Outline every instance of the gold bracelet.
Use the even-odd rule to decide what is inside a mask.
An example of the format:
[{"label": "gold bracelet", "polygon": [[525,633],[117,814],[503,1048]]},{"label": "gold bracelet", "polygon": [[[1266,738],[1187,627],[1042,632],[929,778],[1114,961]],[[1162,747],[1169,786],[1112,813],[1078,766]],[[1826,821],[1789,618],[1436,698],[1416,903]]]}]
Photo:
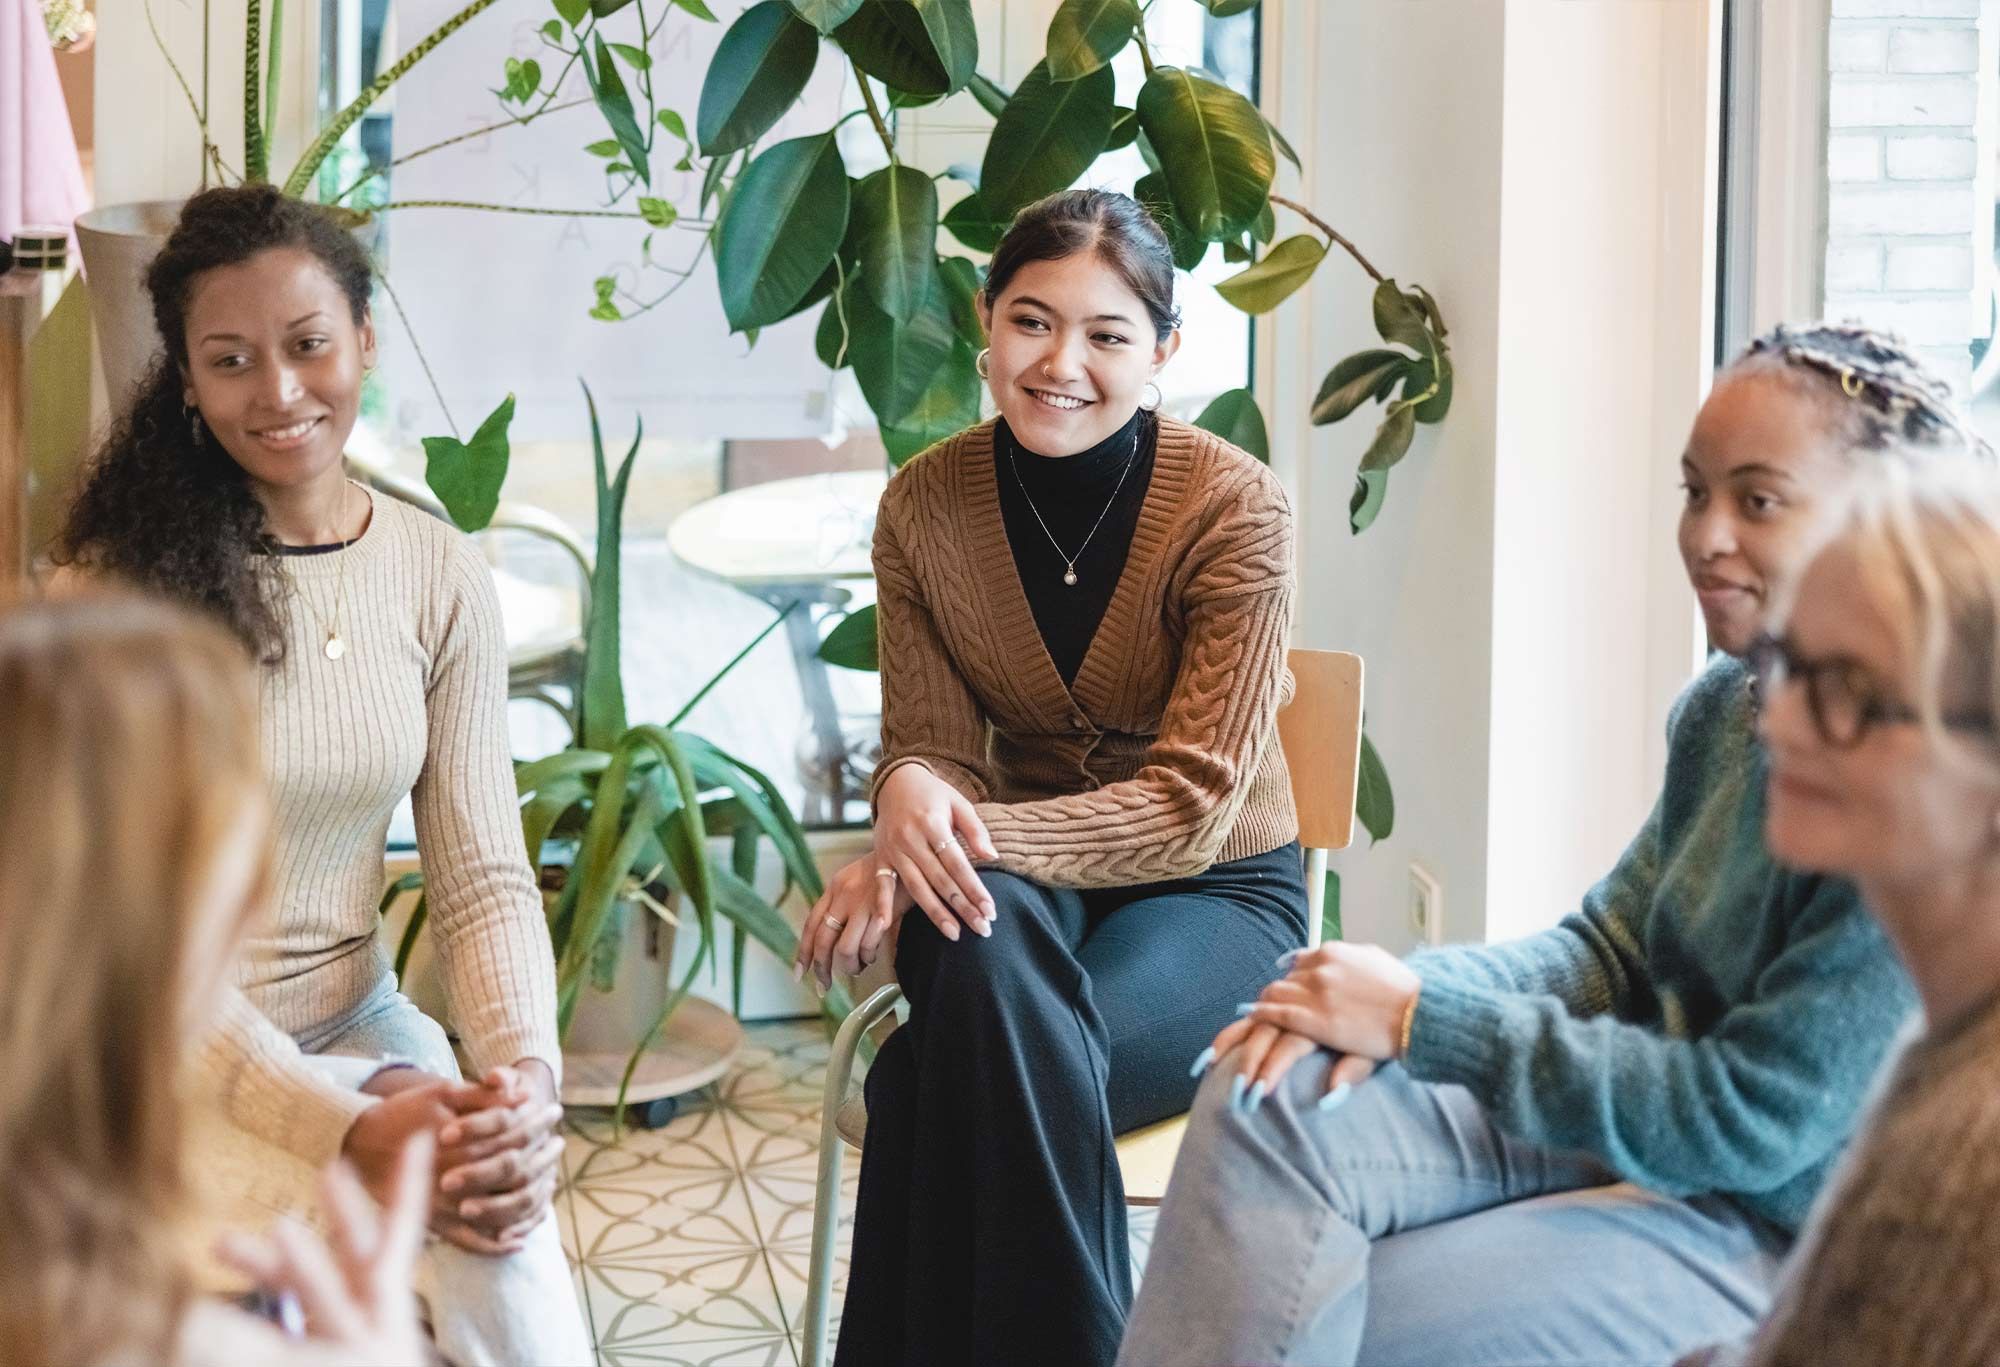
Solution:
[{"label": "gold bracelet", "polygon": [[1421,992],[1421,988],[1413,994],[1402,1016],[1399,1034],[1399,1045],[1396,1057],[1400,1060],[1407,1058],[1410,1050],[1412,1029],[1416,1010]]}]

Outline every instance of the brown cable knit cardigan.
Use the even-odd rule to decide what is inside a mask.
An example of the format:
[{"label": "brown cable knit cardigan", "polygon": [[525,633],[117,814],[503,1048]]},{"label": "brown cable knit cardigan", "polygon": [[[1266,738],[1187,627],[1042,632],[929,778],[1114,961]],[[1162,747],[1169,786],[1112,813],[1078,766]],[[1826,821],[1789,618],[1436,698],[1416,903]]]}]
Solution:
[{"label": "brown cable knit cardigan", "polygon": [[1121,579],[1073,684],[1066,688],[1041,639],[1014,564],[1000,509],[991,420],[926,451],[891,480],[880,506],[874,544],[883,693],[883,753],[874,788],[903,763],[921,763],[973,801],[999,853],[996,867],[1054,886],[1115,887],[1169,880],[1277,848],[1296,837],[1298,826],[1274,717],[1293,686],[1285,663],[1294,596],[1294,549],[1291,510],[1278,480],[1251,456],[1203,430],[1162,418],[1153,471]]}]

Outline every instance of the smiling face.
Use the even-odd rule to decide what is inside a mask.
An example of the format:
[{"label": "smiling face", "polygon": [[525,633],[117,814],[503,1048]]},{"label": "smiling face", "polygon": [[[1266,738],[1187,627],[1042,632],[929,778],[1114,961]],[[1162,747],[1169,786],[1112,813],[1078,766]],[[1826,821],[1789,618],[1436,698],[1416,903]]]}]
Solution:
[{"label": "smiling face", "polygon": [[1775,582],[1793,568],[1819,517],[1852,486],[1853,468],[1831,432],[1821,401],[1791,378],[1754,365],[1724,372],[1699,412],[1680,466],[1687,495],[1679,526],[1679,549],[1702,611],[1712,645],[1733,655],[1742,656],[1757,635]]},{"label": "smiling face", "polygon": [[[1848,748],[1829,743],[1814,723],[1804,681],[1789,678],[1764,690],[1759,726],[1771,759],[1765,836],[1772,854],[1792,868],[1840,874],[1869,886],[1921,885],[1991,858],[1996,838],[1995,815],[2000,809],[2000,774],[1989,730],[1955,728],[1940,734],[1904,717],[1875,722]],[[1782,627],[1791,648],[1803,662],[1844,665],[1856,688],[1873,697],[1888,712],[1907,707],[1920,695],[1919,672],[1909,628],[1914,606],[1901,594],[1895,602],[1865,575],[1850,545],[1838,542],[1814,559],[1797,586],[1796,601]],[[1947,661],[1939,707],[1951,719],[1978,715],[1976,689]]]},{"label": "smiling face", "polygon": [[195,280],[186,313],[185,401],[197,407],[212,436],[257,484],[288,489],[339,476],[343,448],[357,418],[364,372],[374,364],[376,348],[372,322],[365,314],[358,325],[345,293],[311,251],[274,247],[233,265],[208,270]]},{"label": "smiling face", "polygon": [[1029,449],[1046,456],[1064,456],[1084,451],[1119,430],[1136,410],[1146,387],[1179,347],[1178,331],[1159,341],[1144,303],[1116,270],[1095,251],[1084,250],[1059,259],[1027,262],[1015,272],[996,301],[979,296],[979,311],[989,339],[988,386],[1015,439]]}]

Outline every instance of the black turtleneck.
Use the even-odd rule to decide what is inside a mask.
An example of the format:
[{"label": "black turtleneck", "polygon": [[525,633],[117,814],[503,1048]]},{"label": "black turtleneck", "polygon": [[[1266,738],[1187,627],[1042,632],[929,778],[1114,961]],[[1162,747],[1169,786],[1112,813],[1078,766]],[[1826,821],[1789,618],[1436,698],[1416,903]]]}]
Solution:
[{"label": "black turtleneck", "polygon": [[[1157,423],[1141,409],[1121,429],[1087,450],[1065,457],[1045,457],[1018,444],[1003,418],[995,427],[995,465],[1003,519],[1016,567],[1041,636],[1065,684],[1072,684],[1112,597],[1126,560],[1153,468]],[[1066,556],[1075,554],[1076,585],[1065,584]]]}]

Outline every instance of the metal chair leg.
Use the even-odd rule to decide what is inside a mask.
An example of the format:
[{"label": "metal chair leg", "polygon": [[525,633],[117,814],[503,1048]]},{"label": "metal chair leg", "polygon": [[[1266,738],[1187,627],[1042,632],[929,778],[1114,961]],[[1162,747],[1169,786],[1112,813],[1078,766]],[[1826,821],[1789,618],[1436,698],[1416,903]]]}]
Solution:
[{"label": "metal chair leg", "polygon": [[837,1129],[837,1116],[844,1101],[862,1036],[901,1002],[900,990],[891,984],[879,989],[852,1011],[838,1029],[832,1045],[824,1083],[808,1285],[804,1317],[804,1367],[826,1367],[828,1355],[827,1333],[838,1221],[843,1141]]}]

